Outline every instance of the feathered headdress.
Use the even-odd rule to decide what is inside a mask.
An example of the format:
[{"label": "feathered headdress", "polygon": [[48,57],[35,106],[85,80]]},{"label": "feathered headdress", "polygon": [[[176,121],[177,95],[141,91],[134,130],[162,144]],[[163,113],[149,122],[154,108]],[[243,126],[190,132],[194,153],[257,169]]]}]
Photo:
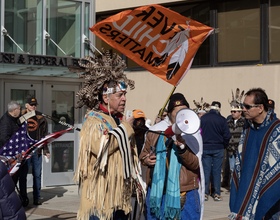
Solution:
[{"label": "feathered headdress", "polygon": [[240,90],[238,87],[236,90],[235,96],[232,89],[232,101],[229,101],[229,103],[231,107],[232,110],[240,110],[240,111],[242,110],[241,105],[242,101],[241,101],[243,97],[244,93],[244,89],[240,94]]},{"label": "feathered headdress", "polygon": [[111,87],[116,88],[119,84],[126,88],[128,85],[132,89],[134,89],[134,81],[127,78],[125,74],[124,75],[124,70],[126,67],[125,61],[116,53],[112,53],[108,50],[104,51],[104,48],[102,51],[102,55],[97,56],[95,53],[93,56],[87,56],[83,58],[78,62],[79,66],[74,68],[69,67],[70,72],[76,72],[80,78],[84,78],[85,81],[82,87],[77,93],[78,98],[77,107],[79,108],[83,106],[86,106],[92,109],[98,109],[100,102],[99,98],[103,91],[102,91],[104,84],[109,82],[115,84]]},{"label": "feathered headdress", "polygon": [[195,104],[196,108],[194,109],[193,109],[196,113],[203,112],[208,112],[210,109],[210,104],[203,101],[203,97],[202,96],[200,102],[196,102],[194,99],[193,102]]}]

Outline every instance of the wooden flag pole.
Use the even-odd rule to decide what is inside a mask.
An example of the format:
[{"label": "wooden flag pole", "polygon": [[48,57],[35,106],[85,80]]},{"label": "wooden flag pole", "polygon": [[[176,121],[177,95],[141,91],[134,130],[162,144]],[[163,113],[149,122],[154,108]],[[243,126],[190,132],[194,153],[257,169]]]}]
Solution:
[{"label": "wooden flag pole", "polygon": [[161,117],[168,102],[170,98],[174,92],[176,88],[176,86],[174,86],[167,99],[165,102],[163,107],[162,107],[160,112],[159,115]]}]

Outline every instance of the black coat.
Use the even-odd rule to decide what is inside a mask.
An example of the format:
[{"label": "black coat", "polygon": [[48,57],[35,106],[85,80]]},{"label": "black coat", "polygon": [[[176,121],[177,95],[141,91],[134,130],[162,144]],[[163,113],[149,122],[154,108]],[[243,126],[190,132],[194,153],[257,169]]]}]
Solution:
[{"label": "black coat", "polygon": [[18,118],[15,118],[11,116],[7,111],[1,118],[0,121],[0,148],[8,141],[15,132],[19,129]]},{"label": "black coat", "polygon": [[0,219],[3,220],[26,220],[26,215],[20,199],[15,191],[15,186],[13,181],[11,177],[7,171],[7,168],[5,164],[1,161],[0,162]]},{"label": "black coat", "polygon": [[[31,138],[39,141],[40,140],[45,137],[48,133],[48,125],[47,121],[40,111],[35,111],[35,116],[31,117],[32,118],[27,119],[28,127],[28,133]],[[44,154],[49,153],[49,150],[47,145],[44,145],[43,148],[39,148],[37,151],[38,154],[42,154],[42,150]],[[23,115],[27,113],[27,112],[26,108],[23,112],[22,110],[22,115]]]}]

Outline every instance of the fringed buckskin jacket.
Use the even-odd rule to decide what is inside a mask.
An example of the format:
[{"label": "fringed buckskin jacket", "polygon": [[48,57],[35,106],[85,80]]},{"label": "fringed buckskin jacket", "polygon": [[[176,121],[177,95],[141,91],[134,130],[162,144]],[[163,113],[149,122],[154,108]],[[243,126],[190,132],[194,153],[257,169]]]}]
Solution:
[{"label": "fringed buckskin jacket", "polygon": [[131,199],[133,188],[133,184],[139,171],[138,169],[138,162],[137,149],[135,144],[131,145],[129,138],[133,137],[133,128],[126,122],[121,122],[118,126],[113,117],[101,112],[91,111],[86,114],[80,135],[80,144],[77,168],[74,178],[75,182],[79,182],[81,198],[77,218],[79,220],[88,220],[91,215],[97,216],[102,220],[109,220],[115,210],[122,210],[127,214],[132,211]]}]

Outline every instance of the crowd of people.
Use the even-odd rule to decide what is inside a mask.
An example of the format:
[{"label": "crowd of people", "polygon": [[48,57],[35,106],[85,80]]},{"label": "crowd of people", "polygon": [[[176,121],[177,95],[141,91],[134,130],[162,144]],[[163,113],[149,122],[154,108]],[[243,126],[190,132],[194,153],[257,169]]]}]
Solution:
[{"label": "crowd of people", "polygon": [[[84,65],[91,77],[85,76],[93,80],[86,85],[96,84],[92,90],[93,94],[97,94],[92,107],[89,104],[87,88],[80,89],[80,102],[91,109],[85,118],[86,122],[82,129],[83,134],[79,156],[79,165],[76,171],[76,179],[82,187],[81,204],[78,214],[78,219],[109,219],[112,215],[114,219],[127,219],[131,206],[125,206],[127,195],[123,193],[121,184],[117,184],[115,180],[126,174],[124,167],[129,164],[121,163],[119,169],[124,170],[123,174],[113,172],[116,168],[111,167],[111,160],[115,160],[116,154],[123,158],[133,158],[130,172],[137,171],[135,164],[139,161],[145,168],[145,184],[139,184],[141,189],[137,193],[139,203],[144,205],[145,219],[202,219],[204,203],[212,196],[215,202],[222,201],[221,192],[221,183],[229,189],[234,195],[230,197],[230,219],[278,219],[280,214],[278,192],[274,193],[279,181],[275,174],[278,170],[279,154],[276,148],[279,144],[279,122],[273,109],[268,107],[273,101],[269,100],[264,90],[260,88],[254,88],[245,93],[237,89],[235,95],[230,103],[231,111],[228,117],[220,115],[221,105],[220,101],[214,101],[210,104],[203,102],[203,97],[200,102],[193,101],[196,106],[195,111],[201,122],[200,129],[191,134],[176,133],[176,116],[180,110],[190,108],[189,104],[183,94],[177,93],[171,95],[166,109],[160,109],[153,125],[147,127],[145,113],[137,108],[131,118],[125,118],[123,114],[126,100],[126,90],[122,85],[132,81],[123,76],[122,70],[115,78],[97,79],[98,73],[93,69]],[[110,188],[101,190],[113,195],[109,203],[106,199],[96,200],[99,191],[96,187],[104,183],[107,188],[111,182],[121,187],[112,194]],[[128,141],[130,141],[130,151],[128,155],[124,155],[123,151]],[[142,181],[132,176],[129,181],[130,185]],[[263,201],[269,196],[273,196],[272,200],[264,207]],[[122,194],[123,202],[119,204],[114,199]],[[134,134],[127,128],[128,124],[133,128]],[[123,176],[122,185],[128,180]],[[127,190],[131,197],[133,191]],[[98,60],[93,60],[98,67]],[[92,133],[98,133],[93,136],[88,135]],[[90,118],[91,127],[87,122]],[[94,138],[91,141],[85,137]],[[94,128],[92,124],[99,125]],[[262,157],[258,156],[260,152]]]},{"label": "crowd of people", "polygon": [[[222,103],[216,100],[209,104],[202,100],[193,102],[196,108],[192,109],[200,123],[195,131],[190,133],[178,127],[181,122],[188,124],[188,118],[178,122],[177,114],[190,110],[190,104],[182,93],[172,94],[166,107],[160,109],[153,123],[148,123],[144,112],[136,107],[131,116],[125,118],[126,94],[129,88],[134,90],[134,82],[124,75],[125,63],[119,55],[105,51],[101,60],[98,56],[91,57],[90,63],[79,63],[87,81],[78,93],[78,105],[88,109],[81,129],[78,160],[74,178],[80,189],[80,204],[77,215],[77,220],[127,220],[132,210],[131,197],[136,197],[146,219],[203,219],[204,204],[212,197],[215,202],[222,201],[221,187],[227,187],[230,193],[229,219],[267,220],[280,218],[280,190],[279,165],[280,122],[274,111],[275,102],[269,98],[263,88],[253,88],[245,92],[237,89],[230,102],[231,112],[225,117],[221,115]],[[26,102],[26,108],[23,112],[16,101],[9,102],[7,111],[0,120],[0,143],[2,147],[21,126],[18,122],[20,115],[32,112],[36,113],[27,119],[27,130],[32,139],[39,140],[47,134],[47,122],[40,112],[36,111],[37,101],[35,97],[29,97]],[[29,205],[26,190],[26,178],[28,167],[32,163],[33,185],[33,205],[40,205],[41,170],[43,154],[50,156],[46,145],[20,167],[18,174],[12,177],[15,186],[19,181],[19,192],[23,206]],[[12,216],[20,216],[13,219],[25,219],[20,203],[13,190],[3,194],[0,200],[0,215],[3,214],[2,203],[6,196],[12,194],[15,201]],[[8,174],[1,168],[1,181]],[[143,174],[140,164],[146,169]],[[1,158],[4,164],[8,163],[5,159]]]},{"label": "crowd of people", "polygon": [[[9,166],[12,166],[12,160],[16,160],[16,162],[20,162],[21,164],[19,168],[15,173],[11,173],[11,179],[13,180],[13,184],[17,189],[22,208],[28,206],[29,200],[27,193],[27,178],[29,167],[32,166],[33,186],[33,205],[37,206],[42,204],[40,200],[42,165],[42,155],[46,155],[46,157],[50,157],[48,146],[44,145],[40,148],[36,149],[36,151],[32,153],[28,159],[23,159],[23,153],[36,142],[40,140],[48,134],[48,126],[47,121],[40,111],[36,110],[38,103],[36,98],[32,96],[28,96],[26,99],[25,108],[21,111],[21,105],[15,101],[8,102],[7,111],[0,119],[0,154],[2,157],[1,161],[7,165],[6,172]],[[23,219],[22,214],[15,209],[11,207],[11,210],[6,212],[7,216],[3,214],[3,209],[2,211],[3,217],[9,217],[12,219]],[[15,217],[17,216],[22,216],[19,218]],[[27,134],[25,136],[20,134]],[[5,184],[3,180],[3,187]]]}]

